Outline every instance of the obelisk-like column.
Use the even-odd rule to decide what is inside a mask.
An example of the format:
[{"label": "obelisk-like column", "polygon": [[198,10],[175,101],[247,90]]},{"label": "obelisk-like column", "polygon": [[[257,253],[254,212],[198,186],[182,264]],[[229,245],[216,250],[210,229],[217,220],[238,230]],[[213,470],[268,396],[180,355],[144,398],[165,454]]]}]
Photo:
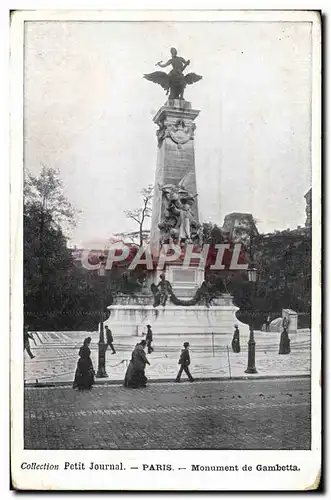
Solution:
[{"label": "obelisk-like column", "polygon": [[[180,181],[186,176],[185,183],[186,190],[193,194],[197,193],[195,164],[194,143],[194,133],[196,126],[194,122],[200,111],[191,108],[191,103],[182,99],[169,99],[158,111],[153,120],[159,127],[157,131],[158,153],[155,180],[155,188],[153,202],[151,228],[151,238],[150,242],[154,252],[160,246],[160,232],[158,225],[164,216],[165,206],[164,200],[159,186],[170,184],[177,186]],[[195,220],[199,221],[198,208],[198,202],[196,198],[191,210]]]}]

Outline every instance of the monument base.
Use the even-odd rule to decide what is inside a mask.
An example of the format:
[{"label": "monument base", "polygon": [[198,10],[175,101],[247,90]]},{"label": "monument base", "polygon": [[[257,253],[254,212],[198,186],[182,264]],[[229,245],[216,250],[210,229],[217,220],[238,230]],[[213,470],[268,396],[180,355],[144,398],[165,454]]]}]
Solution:
[{"label": "monument base", "polygon": [[217,300],[217,305],[212,305],[209,307],[199,305],[193,306],[176,306],[169,303],[164,307],[160,306],[155,308],[150,304],[142,303],[128,304],[117,304],[109,306],[110,316],[105,323],[112,331],[115,337],[136,335],[141,336],[146,329],[147,324],[151,325],[153,331],[153,335],[170,336],[189,336],[204,335],[213,333],[218,335],[225,334],[231,334],[234,329],[234,325],[238,324],[240,331],[244,333],[248,332],[248,326],[238,321],[235,315],[239,308],[233,305],[232,298],[230,295],[224,295]]},{"label": "monument base", "polygon": [[201,286],[204,280],[205,270],[203,266],[199,266],[184,268],[180,265],[166,265],[164,271],[156,271],[151,276],[151,280],[156,286],[160,281],[160,274],[164,274],[166,279],[171,283],[171,287],[177,298],[186,300],[192,298],[196,292]]}]

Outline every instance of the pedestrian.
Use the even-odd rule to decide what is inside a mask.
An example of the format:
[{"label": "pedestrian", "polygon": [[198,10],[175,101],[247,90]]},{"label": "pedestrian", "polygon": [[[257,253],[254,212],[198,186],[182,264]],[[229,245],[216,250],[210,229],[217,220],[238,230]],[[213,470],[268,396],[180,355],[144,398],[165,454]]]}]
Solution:
[{"label": "pedestrian", "polygon": [[145,370],[146,364],[150,365],[145,353],[144,349],[146,346],[146,340],[142,340],[141,342],[137,343],[132,353],[130,362],[125,375],[124,384],[125,387],[135,388],[146,387],[147,379],[145,375]]},{"label": "pedestrian", "polygon": [[284,330],[286,330],[287,332],[289,324],[289,320],[284,316],[282,323],[283,329]]},{"label": "pedestrian", "polygon": [[153,340],[153,336],[151,326],[149,325],[147,325],[147,329],[146,340],[147,344],[148,354],[151,354],[154,350],[152,346],[151,345]]},{"label": "pedestrian", "polygon": [[80,390],[91,389],[94,382],[94,378],[95,374],[92,361],[90,356],[91,352],[89,347],[91,342],[91,337],[86,337],[83,344],[79,351],[79,359],[78,361],[73,384],[73,389],[77,388]]},{"label": "pedestrian", "polygon": [[271,318],[269,314],[267,318],[265,325],[266,323],[266,332],[270,332],[270,328]]},{"label": "pedestrian", "polygon": [[112,354],[116,354],[116,351],[113,345],[113,341],[114,341],[113,337],[112,332],[107,325],[106,327],[105,325],[106,335],[106,341],[107,339],[106,346],[106,351],[108,347],[109,346],[112,350]]},{"label": "pedestrian", "polygon": [[240,353],[240,332],[237,324],[236,323],[235,328],[232,341],[232,351],[235,353]]},{"label": "pedestrian", "polygon": [[290,340],[289,338],[287,329],[283,328],[283,330],[281,334],[279,348],[279,354],[288,354],[291,352],[290,345]]},{"label": "pedestrian", "polygon": [[24,328],[24,351],[25,349],[31,359],[34,359],[35,357],[31,351],[30,346],[30,339],[32,339],[36,346],[36,342],[33,336],[33,335],[28,332],[27,328]]},{"label": "pedestrian", "polygon": [[183,347],[184,345],[184,349],[182,349],[180,357],[178,364],[181,365],[178,373],[176,378],[176,382],[180,382],[180,380],[183,370],[184,370],[190,381],[191,382],[195,381],[194,380],[191,374],[189,369],[190,361],[189,346],[189,342],[184,342]]}]

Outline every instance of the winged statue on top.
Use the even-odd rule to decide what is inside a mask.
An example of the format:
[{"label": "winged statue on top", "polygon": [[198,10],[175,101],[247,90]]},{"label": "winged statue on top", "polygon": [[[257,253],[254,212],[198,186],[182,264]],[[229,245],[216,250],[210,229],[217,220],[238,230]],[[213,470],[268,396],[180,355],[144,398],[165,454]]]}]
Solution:
[{"label": "winged statue on top", "polygon": [[172,69],[168,74],[162,71],[157,71],[149,74],[145,74],[144,78],[160,85],[166,90],[166,95],[169,95],[169,99],[183,99],[184,90],[187,85],[190,85],[202,79],[202,76],[193,73],[183,74],[183,72],[190,63],[190,60],[187,60],[177,55],[177,51],[175,48],[171,48],[171,57],[166,63],[159,62],[155,65],[164,68],[171,65]]}]

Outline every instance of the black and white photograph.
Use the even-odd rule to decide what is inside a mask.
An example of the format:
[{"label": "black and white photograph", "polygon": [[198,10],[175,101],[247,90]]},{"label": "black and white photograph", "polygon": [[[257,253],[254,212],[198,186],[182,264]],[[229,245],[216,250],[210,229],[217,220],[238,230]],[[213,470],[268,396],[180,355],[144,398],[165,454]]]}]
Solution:
[{"label": "black and white photograph", "polygon": [[12,481],[15,489],[28,490],[299,490],[316,488],[321,466],[321,404],[320,259],[321,195],[320,176],[321,22],[319,12],[309,11],[15,11],[11,19],[11,224],[12,262],[11,301]]}]

